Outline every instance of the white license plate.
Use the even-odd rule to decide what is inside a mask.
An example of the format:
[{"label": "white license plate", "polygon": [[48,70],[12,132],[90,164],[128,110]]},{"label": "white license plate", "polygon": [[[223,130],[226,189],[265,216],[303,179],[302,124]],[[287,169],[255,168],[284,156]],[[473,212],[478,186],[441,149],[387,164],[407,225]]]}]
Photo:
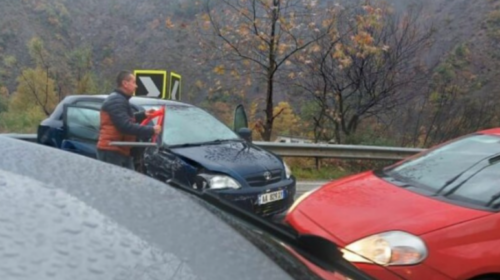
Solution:
[{"label": "white license plate", "polygon": [[260,205],[270,203],[275,201],[282,200],[284,197],[284,190],[279,190],[281,191],[278,191],[262,194],[258,196],[258,204]]}]

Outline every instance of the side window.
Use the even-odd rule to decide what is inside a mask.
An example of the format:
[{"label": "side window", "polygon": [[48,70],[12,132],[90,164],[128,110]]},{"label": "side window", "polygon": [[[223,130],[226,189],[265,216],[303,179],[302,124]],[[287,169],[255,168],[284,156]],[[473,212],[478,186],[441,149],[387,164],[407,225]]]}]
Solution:
[{"label": "side window", "polygon": [[[101,106],[104,101],[92,100],[79,100],[71,104],[75,105],[82,106],[93,108],[100,110]],[[64,116],[63,111],[64,102],[60,102],[54,111],[55,113],[59,112],[59,114],[58,119],[62,121]]]},{"label": "side window", "polygon": [[68,107],[66,113],[65,125],[66,125],[67,136],[70,138],[77,138],[83,140],[93,141],[97,141],[99,136],[100,122],[100,113],[98,109],[83,108],[77,107]]}]

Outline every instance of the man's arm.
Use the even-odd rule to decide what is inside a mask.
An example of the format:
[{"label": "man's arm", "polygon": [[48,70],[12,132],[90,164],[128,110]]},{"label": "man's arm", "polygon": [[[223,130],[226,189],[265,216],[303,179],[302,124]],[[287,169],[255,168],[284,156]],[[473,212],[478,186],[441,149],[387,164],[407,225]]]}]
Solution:
[{"label": "man's arm", "polygon": [[125,102],[110,102],[107,106],[103,106],[103,110],[107,111],[110,116],[111,120],[115,126],[121,133],[130,135],[134,135],[140,137],[150,137],[154,135],[154,128],[150,126],[142,126],[136,123],[132,122],[130,118],[127,113],[128,108],[128,104]]},{"label": "man's arm", "polygon": [[145,120],[147,116],[146,115],[145,111],[140,111],[135,113],[134,114],[134,115],[137,121],[137,123],[141,123],[144,119]]}]

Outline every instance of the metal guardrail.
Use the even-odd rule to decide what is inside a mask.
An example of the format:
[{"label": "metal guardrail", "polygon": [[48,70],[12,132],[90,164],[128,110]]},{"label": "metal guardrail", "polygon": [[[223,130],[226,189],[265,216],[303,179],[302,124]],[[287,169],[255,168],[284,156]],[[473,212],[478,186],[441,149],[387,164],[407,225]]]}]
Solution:
[{"label": "metal guardrail", "polygon": [[[425,150],[426,149],[414,148],[390,147],[373,146],[351,145],[319,144],[306,144],[282,143],[258,141],[253,141],[254,144],[283,157],[298,157],[321,158],[357,159],[380,160],[400,160]],[[37,142],[37,134],[24,134],[10,133],[8,134],[0,134],[1,135],[11,137],[22,140],[32,142]]]},{"label": "metal guardrail", "polygon": [[320,144],[304,144],[286,143],[264,142],[259,142],[255,141],[254,144],[284,157],[303,157],[326,158],[355,159],[386,160],[399,160],[423,151],[426,149],[414,148],[390,147],[374,146],[352,145]]}]

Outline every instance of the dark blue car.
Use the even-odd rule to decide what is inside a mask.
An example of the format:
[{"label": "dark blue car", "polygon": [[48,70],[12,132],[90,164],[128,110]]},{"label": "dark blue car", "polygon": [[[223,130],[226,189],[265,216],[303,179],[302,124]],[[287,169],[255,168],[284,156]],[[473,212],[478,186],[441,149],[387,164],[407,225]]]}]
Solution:
[{"label": "dark blue car", "polygon": [[[163,182],[171,180],[196,189],[213,191],[249,211],[265,217],[270,217],[283,212],[293,203],[296,189],[296,182],[289,169],[280,157],[251,143],[244,109],[239,105],[235,111],[235,120],[234,131],[205,111],[195,106],[179,102],[141,97],[132,97],[130,101],[136,111],[165,107],[166,111],[162,136],[157,139],[157,143],[151,143],[149,139],[142,139],[143,143],[120,143],[132,146],[137,170]],[[107,95],[73,95],[65,98],[56,108],[49,118],[43,120],[38,129],[38,142],[47,145],[90,157],[95,158],[100,122],[100,108]]]}]

